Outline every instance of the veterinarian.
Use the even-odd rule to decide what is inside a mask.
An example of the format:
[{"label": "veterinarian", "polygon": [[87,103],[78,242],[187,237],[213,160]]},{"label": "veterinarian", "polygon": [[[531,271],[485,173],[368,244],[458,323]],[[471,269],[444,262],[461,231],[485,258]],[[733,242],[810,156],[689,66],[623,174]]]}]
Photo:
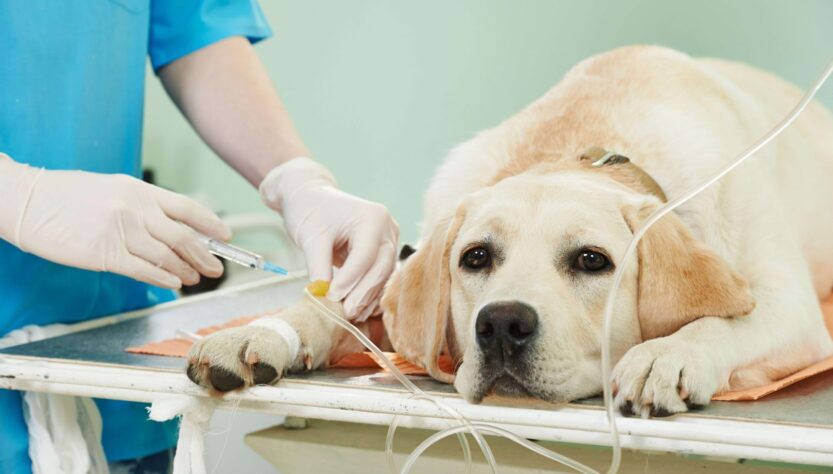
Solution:
[{"label": "veterinarian", "polygon": [[[177,220],[216,238],[229,239],[230,231],[212,212],[188,198],[139,181],[146,56],[175,103],[210,147],[253,185],[258,186],[265,202],[283,215],[288,233],[306,254],[311,279],[333,280],[329,298],[343,301],[348,316],[363,319],[375,310],[381,287],[393,268],[398,227],[383,206],[340,192],[328,170],[311,160],[251,44],[272,34],[255,0],[102,0],[86,2],[29,1],[0,3],[0,79],[0,337],[25,326],[73,322],[145,307],[173,299],[172,289],[197,282],[199,274],[217,276],[223,268]],[[103,419],[103,446],[110,462],[123,464],[134,472],[163,472],[176,439],[176,425],[148,422],[144,405],[99,399],[98,406]],[[20,392],[0,390],[0,473],[28,473],[31,469]]]}]

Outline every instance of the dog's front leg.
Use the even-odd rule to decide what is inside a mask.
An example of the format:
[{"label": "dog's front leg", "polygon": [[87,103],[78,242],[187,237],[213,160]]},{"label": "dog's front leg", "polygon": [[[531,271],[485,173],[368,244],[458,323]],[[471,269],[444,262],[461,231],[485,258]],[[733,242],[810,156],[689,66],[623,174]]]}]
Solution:
[{"label": "dog's front leg", "polygon": [[[324,365],[338,352],[354,352],[361,349],[361,344],[346,331],[321,313],[308,299],[304,298],[296,304],[277,314],[264,317],[250,325],[222,330],[196,342],[190,351],[188,358],[187,376],[194,382],[212,391],[221,393],[254,385],[275,383],[286,373],[316,369]],[[322,302],[339,314],[340,307],[321,298]]]},{"label": "dog's front leg", "polygon": [[771,259],[759,264],[750,280],[757,305],[750,316],[730,318],[704,317],[688,324],[669,336],[646,341],[630,349],[617,364],[613,372],[613,383],[617,390],[616,405],[623,414],[663,416],[685,411],[690,407],[706,405],[715,393],[761,385],[785,376],[831,354],[833,346],[825,329],[817,298],[806,270],[801,268],[804,259]]}]

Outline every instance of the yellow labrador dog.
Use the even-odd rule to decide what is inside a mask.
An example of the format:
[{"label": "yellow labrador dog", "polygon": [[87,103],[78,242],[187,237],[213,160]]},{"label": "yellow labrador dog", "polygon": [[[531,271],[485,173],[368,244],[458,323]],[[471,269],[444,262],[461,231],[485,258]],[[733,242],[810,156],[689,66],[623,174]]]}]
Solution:
[{"label": "yellow labrador dog", "polygon": [[[417,251],[398,268],[387,286],[382,302],[387,344],[443,382],[451,382],[466,399],[476,403],[491,393],[563,402],[601,393],[600,342],[602,312],[612,276],[636,227],[660,205],[705,179],[778,122],[800,98],[801,92],[777,77],[741,64],[711,59],[698,59],[661,47],[627,47],[593,57],[574,67],[551,91],[515,116],[456,148],[438,171],[426,195],[424,232]],[[613,323],[614,382],[617,406],[625,413],[661,416],[706,404],[716,392],[759,385],[784,376],[833,353],[817,300],[833,288],[833,115],[814,103],[789,131],[724,180],[661,221],[648,232],[627,267]],[[260,383],[273,383],[285,372],[315,369],[361,347],[351,336],[319,314],[310,302],[302,301],[290,309],[246,327],[222,331],[194,345],[187,374],[197,383],[220,392]],[[455,375],[441,371],[437,361],[442,352],[452,357],[458,368]]]}]

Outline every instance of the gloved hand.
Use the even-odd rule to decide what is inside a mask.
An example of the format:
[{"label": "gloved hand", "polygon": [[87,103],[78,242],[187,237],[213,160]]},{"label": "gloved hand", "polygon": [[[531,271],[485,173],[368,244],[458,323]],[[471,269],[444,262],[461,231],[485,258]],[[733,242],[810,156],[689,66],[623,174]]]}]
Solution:
[{"label": "gloved hand", "polygon": [[[305,254],[310,280],[332,281],[327,297],[333,301],[343,301],[345,315],[350,319],[362,321],[377,311],[383,287],[395,267],[399,228],[386,209],[381,205],[348,194],[337,189],[334,178],[323,166],[308,158],[295,158],[273,169],[264,179],[260,186],[260,193],[266,204],[282,214],[289,235]],[[333,265],[338,266],[333,277]]]},{"label": "gloved hand", "polygon": [[222,274],[223,266],[197,238],[195,234],[177,221],[184,223],[211,237],[226,240],[231,236],[230,229],[211,211],[187,197],[162,189],[125,175],[113,175],[76,171],[49,171],[17,163],[0,153],[0,236],[25,251],[57,263],[89,270],[113,272],[155,285],[171,288],[199,282],[199,274],[215,277]]}]

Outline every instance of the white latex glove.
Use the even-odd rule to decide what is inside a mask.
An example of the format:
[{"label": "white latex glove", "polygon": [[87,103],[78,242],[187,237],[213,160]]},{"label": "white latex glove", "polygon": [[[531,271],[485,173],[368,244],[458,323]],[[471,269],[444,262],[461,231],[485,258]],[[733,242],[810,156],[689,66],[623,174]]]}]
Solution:
[{"label": "white latex glove", "polygon": [[[363,320],[378,311],[379,299],[385,283],[395,267],[399,228],[384,206],[348,194],[337,189],[334,178],[323,166],[308,158],[295,158],[273,169],[264,179],[260,186],[260,193],[266,204],[282,214],[288,234],[302,250],[306,258],[310,280],[332,281],[327,298],[333,301],[343,301],[345,315],[350,319]],[[333,275],[333,265],[338,267]]]},{"label": "white latex glove", "polygon": [[57,263],[89,270],[113,272],[155,285],[178,289],[183,283],[190,285],[199,282],[199,273],[213,278],[222,274],[223,266],[182,222],[214,238],[226,240],[231,236],[230,229],[210,210],[186,197],[143,182],[130,176],[102,174],[79,171],[49,171],[17,163],[0,153],[0,236],[25,251]]}]

